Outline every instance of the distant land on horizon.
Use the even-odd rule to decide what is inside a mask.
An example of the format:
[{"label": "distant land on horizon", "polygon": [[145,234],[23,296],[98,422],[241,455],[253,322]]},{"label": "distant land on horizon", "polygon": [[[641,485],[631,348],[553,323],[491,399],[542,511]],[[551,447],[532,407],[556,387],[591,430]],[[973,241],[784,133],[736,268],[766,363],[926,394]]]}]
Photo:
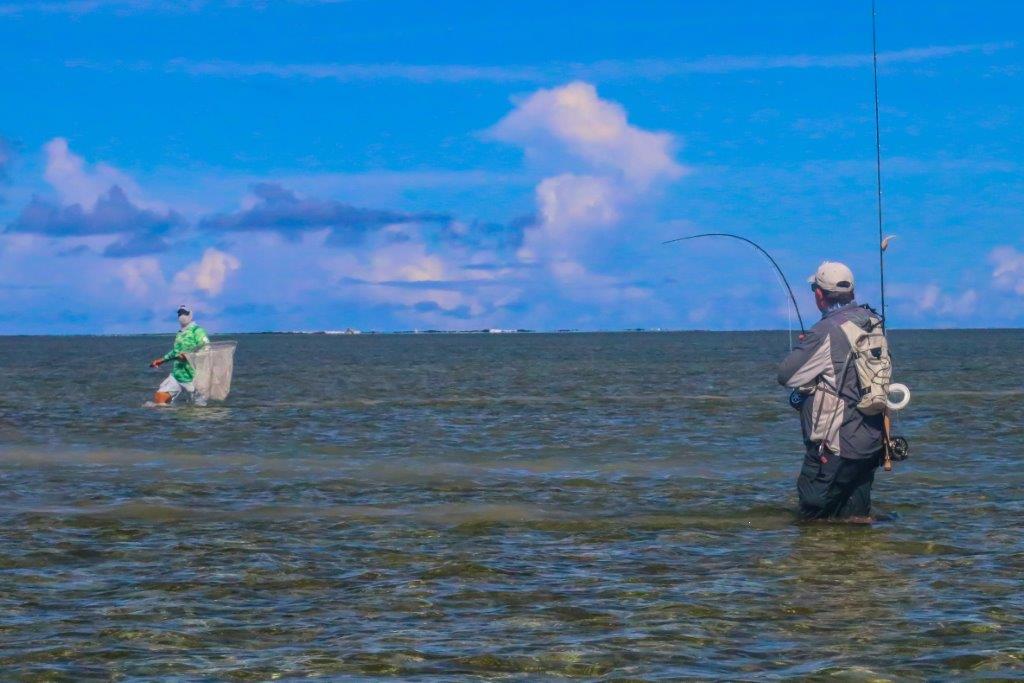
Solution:
[{"label": "distant land on horizon", "polygon": [[[399,330],[391,331],[375,330],[347,332],[332,330],[317,330],[309,331],[293,330],[275,331],[271,330],[257,331],[209,331],[212,337],[236,336],[276,335],[349,337],[364,336],[441,336],[480,335],[499,336],[516,335],[601,334],[756,334],[769,333],[786,335],[790,331],[783,329],[724,330],[701,329],[630,328],[626,329],[615,329],[497,330],[478,329],[470,330]],[[0,339],[34,338],[95,337],[103,338],[142,337],[172,337],[175,331],[159,332],[89,334],[68,333],[64,334],[0,334]],[[888,331],[897,333],[914,332],[934,333],[963,332],[1007,332],[1024,331],[1024,327],[958,327],[936,328],[907,328],[895,327]],[[796,337],[800,333],[795,330],[791,332]]]}]

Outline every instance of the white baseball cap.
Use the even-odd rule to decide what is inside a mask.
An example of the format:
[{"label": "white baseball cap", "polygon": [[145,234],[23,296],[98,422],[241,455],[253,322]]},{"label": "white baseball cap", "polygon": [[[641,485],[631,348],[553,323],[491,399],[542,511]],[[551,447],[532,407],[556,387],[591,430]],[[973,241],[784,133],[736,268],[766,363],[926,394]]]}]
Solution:
[{"label": "white baseball cap", "polygon": [[841,293],[852,292],[854,288],[854,276],[849,267],[839,262],[823,261],[819,266],[815,274],[809,277],[807,281],[828,292],[836,292]]}]

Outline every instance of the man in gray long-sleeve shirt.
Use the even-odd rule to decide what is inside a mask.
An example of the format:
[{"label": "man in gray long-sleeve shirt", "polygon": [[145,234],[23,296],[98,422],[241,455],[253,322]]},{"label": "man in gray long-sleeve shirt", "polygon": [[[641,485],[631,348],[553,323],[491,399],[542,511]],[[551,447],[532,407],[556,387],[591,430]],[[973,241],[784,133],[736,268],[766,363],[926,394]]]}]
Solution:
[{"label": "man in gray long-sleeve shirt", "polygon": [[798,390],[805,396],[800,409],[802,432],[806,450],[797,485],[801,515],[811,519],[845,519],[851,521],[870,521],[871,489],[882,451],[883,415],[863,415],[856,406],[861,397],[861,390],[847,335],[839,327],[849,321],[864,329],[879,324],[879,316],[867,306],[858,305],[854,299],[854,281],[852,272],[844,264],[825,261],[810,280],[822,318],[806,334],[779,366],[778,377],[779,383]]}]

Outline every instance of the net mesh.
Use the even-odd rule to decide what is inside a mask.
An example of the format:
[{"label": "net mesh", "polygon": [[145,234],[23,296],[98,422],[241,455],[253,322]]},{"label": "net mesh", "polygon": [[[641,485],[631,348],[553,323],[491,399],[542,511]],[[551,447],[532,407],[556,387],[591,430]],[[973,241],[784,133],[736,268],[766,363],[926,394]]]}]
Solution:
[{"label": "net mesh", "polygon": [[221,401],[226,399],[230,391],[233,369],[233,358],[237,342],[231,341],[221,341],[210,343],[197,351],[189,355],[189,360],[195,371],[195,375],[193,381],[197,391],[203,398]]}]

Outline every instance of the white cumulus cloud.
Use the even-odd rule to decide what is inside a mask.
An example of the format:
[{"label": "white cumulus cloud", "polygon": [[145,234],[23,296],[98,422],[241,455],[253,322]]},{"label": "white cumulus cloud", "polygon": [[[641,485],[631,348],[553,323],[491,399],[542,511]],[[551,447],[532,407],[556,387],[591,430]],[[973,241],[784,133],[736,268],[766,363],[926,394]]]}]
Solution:
[{"label": "white cumulus cloud", "polygon": [[120,280],[124,288],[130,295],[141,298],[149,296],[152,292],[161,289],[165,286],[164,276],[160,265],[156,258],[149,257],[125,260],[115,272],[115,276]]},{"label": "white cumulus cloud", "polygon": [[544,179],[535,189],[539,223],[525,232],[523,244],[518,253],[519,257],[525,261],[532,262],[544,257],[550,259],[562,259],[571,257],[574,248],[586,233],[609,228],[617,224],[621,217],[621,205],[625,200],[610,179],[596,176],[564,174]]},{"label": "white cumulus cloud", "polygon": [[669,133],[647,131],[630,124],[624,108],[617,103],[601,99],[593,85],[578,81],[556,88],[539,90],[517,104],[516,108],[491,128],[490,133],[494,138],[523,146],[529,155],[555,149],[583,162],[595,170],[615,174],[631,184],[642,187],[658,180],[678,178],[685,170],[673,157],[675,138]]},{"label": "white cumulus cloud", "polygon": [[119,187],[130,201],[138,206],[157,209],[164,208],[162,205],[145,201],[138,185],[131,177],[114,167],[104,163],[87,164],[85,160],[70,149],[68,141],[64,138],[58,137],[51,140],[43,146],[46,159],[44,178],[57,192],[64,205],[80,204],[87,212],[92,210],[101,196],[105,195],[114,186]]},{"label": "white cumulus cloud", "polygon": [[975,289],[969,289],[957,294],[945,293],[938,285],[930,284],[918,293],[918,311],[926,313],[957,317],[965,317],[974,313],[979,298]]},{"label": "white cumulus cloud", "polygon": [[174,290],[185,292],[198,290],[212,296],[221,293],[229,275],[241,267],[241,263],[238,258],[228,253],[212,248],[207,248],[200,261],[189,265],[174,276]]},{"label": "white cumulus cloud", "polygon": [[[336,252],[322,259],[320,264],[336,278],[342,296],[353,297],[358,300],[407,307],[404,317],[412,322],[448,326],[456,318],[486,320],[495,314],[495,308],[514,300],[518,291],[515,287],[501,281],[502,271],[476,271],[459,265],[476,260],[493,260],[494,255],[486,251],[455,249],[443,254],[431,251],[417,230],[397,227],[386,230],[364,249]],[[394,239],[400,234],[406,237],[402,240]]]},{"label": "white cumulus cloud", "polygon": [[585,264],[587,248],[600,236],[606,236],[620,228],[629,212],[665,183],[681,177],[687,169],[673,158],[678,142],[670,133],[645,130],[630,123],[625,109],[618,103],[602,99],[593,85],[578,81],[555,88],[538,90],[516,103],[516,107],[489,130],[490,137],[521,146],[528,156],[568,170],[544,179],[536,186],[537,221],[524,232],[523,242],[517,254],[524,263],[544,263],[563,294],[577,300],[596,302],[643,297],[644,291],[618,282],[614,278],[589,272]]},{"label": "white cumulus cloud", "polygon": [[994,249],[989,253],[989,260],[995,267],[992,273],[994,285],[999,289],[1010,291],[1024,296],[1024,253],[1010,246],[1002,246]]},{"label": "white cumulus cloud", "polygon": [[558,226],[590,225],[599,227],[612,224],[618,221],[620,217],[616,199],[616,191],[614,185],[606,178],[568,174],[564,174],[545,179],[536,188],[537,203],[543,222]]}]

